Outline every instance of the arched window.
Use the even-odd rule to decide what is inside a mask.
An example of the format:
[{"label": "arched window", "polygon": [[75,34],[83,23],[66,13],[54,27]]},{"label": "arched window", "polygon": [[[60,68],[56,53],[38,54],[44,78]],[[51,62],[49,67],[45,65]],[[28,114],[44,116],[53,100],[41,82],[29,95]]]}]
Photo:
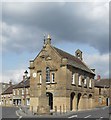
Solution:
[{"label": "arched window", "polygon": [[48,67],[46,67],[46,82],[50,82],[50,68]]}]

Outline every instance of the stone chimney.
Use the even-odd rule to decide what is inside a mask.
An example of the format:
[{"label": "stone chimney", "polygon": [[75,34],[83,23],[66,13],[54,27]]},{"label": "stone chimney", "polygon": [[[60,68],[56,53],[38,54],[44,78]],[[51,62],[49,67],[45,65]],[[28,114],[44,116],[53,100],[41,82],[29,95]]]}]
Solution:
[{"label": "stone chimney", "polygon": [[78,50],[75,51],[75,55],[78,59],[82,60],[82,51],[78,49]]},{"label": "stone chimney", "polygon": [[97,75],[97,80],[100,80],[101,78],[101,76],[99,75]]},{"label": "stone chimney", "polygon": [[10,80],[9,83],[10,86],[12,86],[12,80]]}]

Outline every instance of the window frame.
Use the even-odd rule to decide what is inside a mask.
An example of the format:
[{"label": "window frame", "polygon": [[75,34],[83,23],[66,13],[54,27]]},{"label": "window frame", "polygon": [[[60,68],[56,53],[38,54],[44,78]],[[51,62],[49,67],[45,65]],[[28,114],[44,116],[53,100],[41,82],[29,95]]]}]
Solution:
[{"label": "window frame", "polygon": [[46,67],[46,83],[50,83],[50,68],[48,67]]},{"label": "window frame", "polygon": [[51,75],[52,79],[52,83],[55,83],[55,73],[53,71]]},{"label": "window frame", "polygon": [[73,73],[72,74],[72,84],[74,84],[75,86],[76,82],[75,75],[77,74]]}]

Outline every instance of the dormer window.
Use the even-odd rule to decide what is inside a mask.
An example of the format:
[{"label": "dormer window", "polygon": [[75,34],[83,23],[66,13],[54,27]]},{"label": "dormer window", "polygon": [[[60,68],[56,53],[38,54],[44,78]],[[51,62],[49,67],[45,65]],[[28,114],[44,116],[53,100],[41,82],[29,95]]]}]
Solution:
[{"label": "dormer window", "polygon": [[48,67],[46,67],[46,82],[50,82],[50,68]]}]

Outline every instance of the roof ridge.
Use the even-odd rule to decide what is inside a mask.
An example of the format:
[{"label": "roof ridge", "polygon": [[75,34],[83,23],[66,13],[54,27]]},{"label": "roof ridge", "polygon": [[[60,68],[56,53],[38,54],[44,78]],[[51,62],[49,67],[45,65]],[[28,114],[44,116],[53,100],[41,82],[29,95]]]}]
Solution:
[{"label": "roof ridge", "polygon": [[[87,64],[86,66],[86,63],[82,61],[75,56],[65,51],[55,47],[56,46],[52,46],[58,53],[59,51],[64,53],[69,56],[73,58],[75,61],[76,62],[79,64],[81,64],[89,70],[87,71],[89,71],[94,74],[94,73],[88,66]],[[69,59],[72,61],[74,60]],[[60,53],[59,52],[59,54],[60,54]]]}]

